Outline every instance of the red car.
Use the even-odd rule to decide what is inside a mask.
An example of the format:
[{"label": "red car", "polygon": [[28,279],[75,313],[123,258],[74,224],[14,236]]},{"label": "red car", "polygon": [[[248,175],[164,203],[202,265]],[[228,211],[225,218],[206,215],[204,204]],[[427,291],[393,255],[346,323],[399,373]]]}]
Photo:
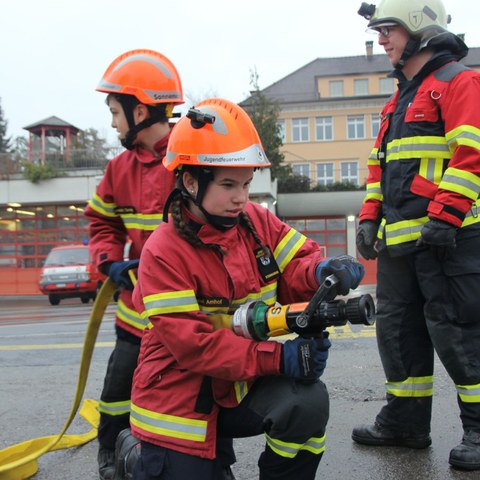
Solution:
[{"label": "red car", "polygon": [[82,303],[88,303],[90,299],[94,300],[98,291],[106,277],[99,272],[90,257],[88,245],[71,245],[69,246],[62,246],[53,248],[48,255],[40,274],[39,289],[43,294],[48,295],[49,301],[52,305],[58,305],[61,299],[79,297]]}]

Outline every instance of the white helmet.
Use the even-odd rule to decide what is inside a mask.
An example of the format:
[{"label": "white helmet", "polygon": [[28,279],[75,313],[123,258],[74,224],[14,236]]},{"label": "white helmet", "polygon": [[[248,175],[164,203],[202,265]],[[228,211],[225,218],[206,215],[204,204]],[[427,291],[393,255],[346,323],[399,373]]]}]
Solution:
[{"label": "white helmet", "polygon": [[369,20],[368,27],[372,29],[398,24],[404,27],[412,37],[418,39],[423,47],[427,45],[429,40],[438,35],[448,31],[447,26],[451,20],[450,15],[447,15],[445,8],[441,0],[381,0],[377,6],[364,3],[358,13]]}]

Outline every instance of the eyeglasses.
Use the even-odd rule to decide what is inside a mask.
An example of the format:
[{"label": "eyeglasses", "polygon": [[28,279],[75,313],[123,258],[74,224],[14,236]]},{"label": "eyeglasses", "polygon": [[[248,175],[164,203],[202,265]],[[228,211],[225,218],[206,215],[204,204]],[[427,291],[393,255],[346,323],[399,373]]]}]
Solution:
[{"label": "eyeglasses", "polygon": [[384,27],[379,27],[374,30],[380,35],[386,38],[390,38],[388,37],[390,36],[392,29],[396,28],[393,26],[382,26]]}]

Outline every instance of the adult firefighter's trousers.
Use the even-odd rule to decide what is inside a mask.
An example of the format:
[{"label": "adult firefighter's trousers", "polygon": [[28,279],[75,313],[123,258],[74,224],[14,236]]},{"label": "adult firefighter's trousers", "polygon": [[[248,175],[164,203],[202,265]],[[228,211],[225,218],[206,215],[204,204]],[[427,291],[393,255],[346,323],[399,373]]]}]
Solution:
[{"label": "adult firefighter's trousers", "polygon": [[420,247],[414,253],[392,258],[384,249],[379,253],[377,284],[377,339],[381,358],[386,376],[387,404],[377,416],[377,423],[395,430],[416,433],[430,433],[430,427],[434,381],[434,349],[443,364],[456,387],[462,422],[465,430],[480,431],[480,230],[475,227],[458,230],[456,248],[440,249]]}]

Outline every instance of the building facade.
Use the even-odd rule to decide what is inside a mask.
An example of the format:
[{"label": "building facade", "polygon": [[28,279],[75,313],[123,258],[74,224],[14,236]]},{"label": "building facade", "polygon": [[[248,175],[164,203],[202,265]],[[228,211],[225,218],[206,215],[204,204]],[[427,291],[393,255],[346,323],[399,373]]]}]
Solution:
[{"label": "building facade", "polygon": [[[386,55],[372,55],[372,43],[367,43],[365,56],[318,58],[264,89],[262,93],[279,103],[281,109],[279,121],[284,144],[282,148],[287,163],[291,165],[294,173],[309,177],[312,185],[327,186],[337,182],[349,182],[357,186],[364,185],[367,175],[367,160],[379,127],[379,114],[383,106],[395,89],[395,83],[388,75],[392,68]],[[34,184],[18,173],[2,173],[0,181],[0,295],[39,294],[37,285],[40,268],[51,247],[88,241],[87,223],[83,217],[83,211],[102,176],[103,169],[80,169],[69,161],[60,176]],[[297,194],[277,194],[276,183],[271,181],[269,170],[257,173],[251,189],[252,199],[272,210],[282,219],[318,243],[326,256],[348,254],[358,257],[355,242],[358,212],[365,194],[363,190],[343,192],[313,192]],[[467,66],[480,71],[480,48],[472,48],[464,61]],[[375,262],[365,262],[367,273],[363,283],[375,283]]]}]

